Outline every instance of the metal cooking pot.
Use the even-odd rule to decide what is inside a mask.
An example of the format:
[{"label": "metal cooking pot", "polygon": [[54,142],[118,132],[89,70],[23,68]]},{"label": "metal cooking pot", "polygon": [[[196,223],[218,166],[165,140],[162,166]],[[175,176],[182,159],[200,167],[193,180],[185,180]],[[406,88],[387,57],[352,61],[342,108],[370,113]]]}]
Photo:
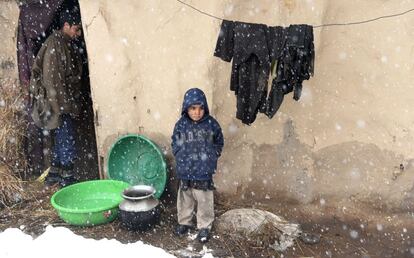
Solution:
[{"label": "metal cooking pot", "polygon": [[146,185],[136,185],[126,189],[122,192],[122,196],[124,200],[120,203],[119,208],[119,215],[122,225],[126,228],[130,230],[146,230],[158,223],[160,216],[160,205],[159,200],[154,197],[156,191],[154,187]]}]

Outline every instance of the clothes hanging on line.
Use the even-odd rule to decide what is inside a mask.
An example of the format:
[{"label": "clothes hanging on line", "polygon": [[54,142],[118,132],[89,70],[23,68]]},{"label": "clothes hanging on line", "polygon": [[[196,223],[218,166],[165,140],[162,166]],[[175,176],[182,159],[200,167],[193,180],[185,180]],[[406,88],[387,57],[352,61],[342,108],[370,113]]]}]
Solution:
[{"label": "clothes hanging on line", "polygon": [[231,77],[230,90],[234,91],[237,98],[237,108],[236,117],[246,124],[252,123],[256,118],[258,110],[265,107],[268,80],[270,68],[269,50],[267,46],[267,39],[268,29],[266,25],[262,24],[253,24],[249,23],[235,22],[224,20],[222,24],[220,33],[214,55],[229,63],[233,58]]},{"label": "clothes hanging on line", "polygon": [[[236,117],[246,124],[254,123],[258,112],[265,113],[270,119],[274,116],[283,101],[284,95],[294,91],[294,100],[300,100],[303,80],[308,80],[314,71],[314,59],[313,28],[309,25],[291,25],[286,28],[278,26],[270,27],[266,25],[224,20],[221,25],[220,33],[218,38],[214,55],[227,62],[232,60],[232,67],[230,87],[237,97],[237,108]],[[273,80],[269,96],[267,96],[267,86],[272,62],[276,65],[276,76]]]},{"label": "clothes hanging on line", "polygon": [[274,116],[281,105],[285,95],[293,91],[293,99],[297,101],[300,99],[302,88],[302,82],[309,79],[314,74],[314,58],[313,27],[308,25],[291,25],[287,28],[277,27],[269,27],[270,53],[270,58],[271,62],[276,64],[276,76],[273,80],[269,96],[267,100],[266,114],[270,119]]}]

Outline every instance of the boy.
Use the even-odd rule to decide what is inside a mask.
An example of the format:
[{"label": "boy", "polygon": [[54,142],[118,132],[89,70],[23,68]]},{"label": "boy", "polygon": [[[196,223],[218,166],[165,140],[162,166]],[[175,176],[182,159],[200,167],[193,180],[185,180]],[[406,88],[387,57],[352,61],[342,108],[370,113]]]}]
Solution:
[{"label": "boy", "polygon": [[60,25],[61,29],[53,32],[43,44],[36,57],[32,68],[30,86],[30,92],[32,111],[31,115],[36,126],[44,130],[50,130],[54,137],[54,146],[52,152],[52,165],[45,181],[45,185],[53,185],[58,183],[63,187],[76,182],[74,171],[74,161],[76,157],[75,138],[76,138],[73,119],[80,114],[80,93],[82,70],[82,63],[79,55],[74,48],[72,41],[81,36],[81,21],[79,13],[63,10],[60,16]]},{"label": "boy", "polygon": [[209,110],[204,92],[196,87],[188,90],[185,94],[182,108],[181,117],[175,125],[174,131],[172,137],[172,148],[176,163],[176,173],[179,180],[179,187],[177,199],[177,206],[178,224],[175,229],[174,233],[179,236],[185,235],[192,227],[192,219],[195,206],[197,203],[197,214],[196,212],[198,234],[197,239],[202,243],[207,243],[214,218],[214,203],[213,194],[214,186],[212,178],[217,166],[217,161],[221,153],[224,143],[222,131],[218,122],[209,114]]}]

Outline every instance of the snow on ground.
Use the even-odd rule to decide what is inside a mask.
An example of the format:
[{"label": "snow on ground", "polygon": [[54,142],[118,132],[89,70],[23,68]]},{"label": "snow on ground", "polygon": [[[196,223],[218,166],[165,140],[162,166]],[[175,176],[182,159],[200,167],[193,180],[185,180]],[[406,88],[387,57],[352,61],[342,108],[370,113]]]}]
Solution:
[{"label": "snow on ground", "polygon": [[109,240],[105,238],[100,240],[88,239],[75,234],[67,228],[63,227],[57,227],[47,226],[46,231],[41,235],[35,239],[16,228],[9,228],[0,233],[0,258],[7,258],[34,257],[50,258],[55,257],[63,258],[84,257],[97,257],[101,258],[110,257],[145,257],[168,258],[175,257],[164,250],[144,243],[140,241],[134,243],[124,244],[114,239]]}]

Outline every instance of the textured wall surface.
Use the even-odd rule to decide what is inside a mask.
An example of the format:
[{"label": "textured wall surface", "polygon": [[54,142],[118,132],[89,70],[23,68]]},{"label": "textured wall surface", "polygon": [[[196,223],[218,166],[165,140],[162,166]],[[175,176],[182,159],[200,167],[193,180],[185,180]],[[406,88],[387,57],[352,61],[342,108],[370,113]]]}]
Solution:
[{"label": "textured wall surface", "polygon": [[[123,0],[114,2],[103,0],[80,0],[84,30],[90,61],[90,74],[95,111],[98,115],[97,137],[99,153],[105,159],[111,145],[118,136],[127,133],[144,133],[162,147],[171,163],[170,138],[174,124],[179,115],[183,94],[189,87],[200,87],[206,92],[212,113],[221,123],[226,141],[216,180],[220,192],[241,196],[252,195],[276,198],[282,195],[301,202],[310,202],[319,198],[357,198],[370,201],[381,200],[396,206],[402,204],[409,194],[414,176],[411,161],[413,157],[414,117],[410,115],[414,93],[414,47],[413,14],[358,25],[315,28],[315,43],[316,51],[315,76],[304,84],[303,97],[297,103],[288,94],[278,113],[272,120],[260,114],[254,125],[246,126],[235,119],[235,95],[229,90],[230,64],[212,57],[221,21],[203,15],[175,1],[145,1]],[[210,13],[233,20],[286,26],[297,23],[317,24],[360,21],[412,9],[412,1],[355,0],[352,4],[344,0],[334,1],[322,0],[246,1],[189,1],[195,6]],[[401,162],[406,169],[393,179]]]}]

